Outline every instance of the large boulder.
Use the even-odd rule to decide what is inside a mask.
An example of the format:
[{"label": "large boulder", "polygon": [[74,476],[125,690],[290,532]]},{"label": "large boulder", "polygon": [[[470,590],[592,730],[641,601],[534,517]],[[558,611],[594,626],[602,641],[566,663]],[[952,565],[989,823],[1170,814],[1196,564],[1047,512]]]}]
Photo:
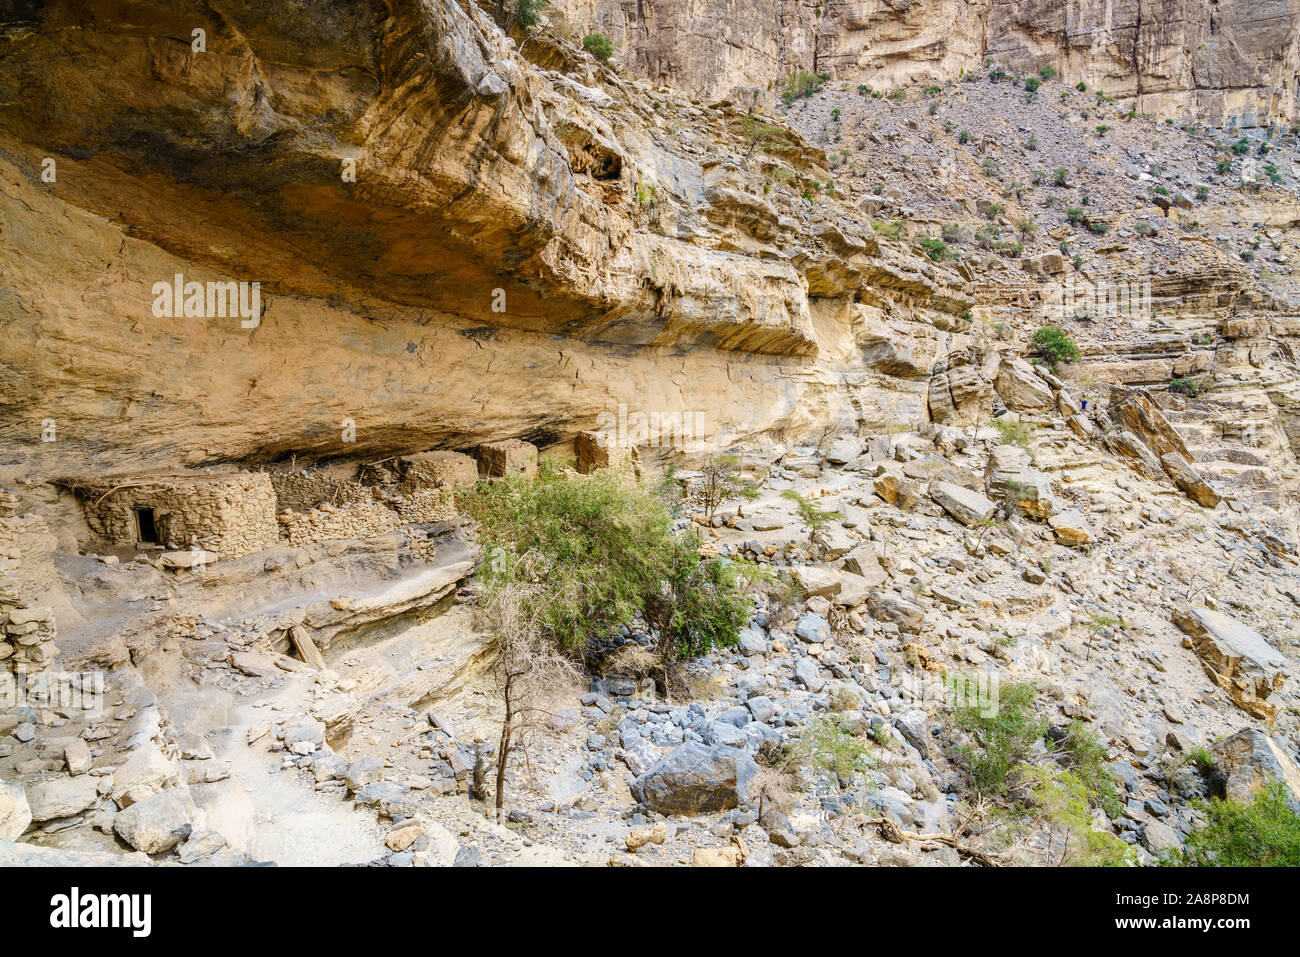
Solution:
[{"label": "large boulder", "polygon": [[1049,415],[1055,412],[1056,402],[1052,389],[1037,373],[1032,365],[1025,360],[1008,356],[1003,358],[994,381],[994,388],[1009,410],[1020,412],[1025,412]]},{"label": "large boulder", "polygon": [[950,482],[937,481],[932,483],[929,488],[931,498],[955,519],[964,525],[971,526],[987,520],[997,511],[997,505],[983,494]]},{"label": "large boulder", "polygon": [[1145,391],[1118,386],[1112,386],[1109,397],[1109,416],[1117,428],[1130,432],[1159,458],[1171,452],[1176,453],[1190,463],[1192,456],[1183,440],[1151,398]]},{"label": "large boulder", "polygon": [[1245,729],[1211,746],[1211,751],[1215,759],[1215,769],[1222,777],[1226,797],[1236,801],[1249,802],[1274,779],[1283,785],[1288,803],[1292,810],[1300,815],[1300,770],[1291,758],[1270,736],[1256,729]]},{"label": "large boulder", "polygon": [[113,775],[113,788],[110,796],[121,808],[177,786],[181,780],[181,772],[176,760],[165,755],[156,743],[150,742],[134,751]]},{"label": "large boulder", "polygon": [[871,614],[876,620],[892,622],[903,632],[913,634],[919,633],[924,623],[924,611],[920,606],[888,591],[879,590],[871,596],[868,605]]},{"label": "large boulder", "polygon": [[1140,474],[1153,481],[1161,481],[1166,474],[1160,460],[1137,435],[1127,430],[1119,429],[1106,434],[1105,443],[1110,450],[1119,457],[1124,458]]},{"label": "large boulder", "polygon": [[1056,512],[1057,508],[1051,489],[1051,480],[1047,475],[1032,468],[1029,455],[1024,449],[1013,445],[1000,445],[991,450],[986,466],[985,487],[990,497],[1039,520],[1044,520]]},{"label": "large boulder", "polygon": [[666,814],[693,814],[723,811],[748,804],[753,798],[758,766],[751,756],[741,749],[724,745],[706,746],[693,741],[679,746],[655,764],[633,782],[631,792],[634,798],[654,811]]},{"label": "large boulder", "polygon": [[1160,461],[1177,487],[1201,506],[1211,509],[1215,508],[1222,499],[1220,495],[1208,481],[1204,479],[1194,467],[1177,453],[1170,452],[1162,456]]},{"label": "large boulder", "polygon": [[827,462],[833,465],[846,465],[857,460],[863,452],[863,445],[862,440],[855,436],[850,435],[836,438],[826,451],[824,457]]},{"label": "large boulder", "polygon": [[19,785],[0,781],[0,840],[17,840],[25,831],[32,821],[32,815],[24,788]]},{"label": "large boulder", "polygon": [[117,835],[134,848],[147,854],[158,854],[172,849],[189,837],[193,829],[196,811],[193,802],[186,791],[178,788],[143,799],[114,816],[113,825]]},{"label": "large boulder", "polygon": [[32,820],[37,823],[73,816],[91,807],[98,799],[97,778],[85,775],[75,777],[63,776],[30,785],[25,789]]},{"label": "large boulder", "polygon": [[1076,509],[1071,509],[1055,514],[1048,518],[1048,525],[1052,530],[1058,543],[1071,547],[1082,547],[1090,544],[1093,538],[1093,530],[1082,512]]},{"label": "large boulder", "polygon": [[953,353],[936,365],[928,385],[928,401],[931,419],[936,423],[966,426],[981,424],[993,415],[993,385],[981,370],[981,355],[977,347]]},{"label": "large boulder", "polygon": [[1210,678],[1226,691],[1235,703],[1249,714],[1270,722],[1275,718],[1275,708],[1265,700],[1281,688],[1290,674],[1286,660],[1260,633],[1228,616],[1203,605],[1174,611],[1173,622],[1190,636],[1195,651]]},{"label": "large boulder", "polygon": [[887,580],[887,574],[880,563],[874,547],[870,544],[864,542],[856,547],[845,556],[843,564],[846,571],[859,576],[866,580],[868,588],[877,588]]},{"label": "large boulder", "polygon": [[919,500],[919,493],[916,484],[903,474],[902,466],[895,462],[887,462],[882,465],[881,473],[874,480],[874,492],[887,503],[905,510],[911,508]]},{"label": "large boulder", "polygon": [[835,569],[822,565],[795,566],[791,571],[803,590],[803,597],[807,598],[817,596],[830,598],[839,593],[841,587],[840,576]]}]

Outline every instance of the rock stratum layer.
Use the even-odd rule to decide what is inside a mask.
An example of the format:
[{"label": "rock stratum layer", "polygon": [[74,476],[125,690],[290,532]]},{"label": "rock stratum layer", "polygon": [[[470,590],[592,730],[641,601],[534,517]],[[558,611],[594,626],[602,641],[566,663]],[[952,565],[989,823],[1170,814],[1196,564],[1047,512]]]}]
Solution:
[{"label": "rock stratum layer", "polygon": [[1300,67],[1300,6],[1292,0],[860,0],[856,2],[793,2],[789,0],[669,0],[631,5],[610,0],[565,0],[559,6],[574,24],[601,30],[617,40],[623,62],[652,79],[711,97],[733,94],[739,88],[771,89],[794,71],[827,72],[838,79],[891,87],[920,82],[943,82],[980,69],[986,56],[1023,70],[1054,66],[1070,83],[1081,82],[1132,104],[1139,112],[1224,124],[1258,125],[1297,118],[1297,72]]},{"label": "rock stratum layer", "polygon": [[[775,429],[807,430],[845,415],[885,422],[887,410],[854,408],[849,391],[866,380],[859,341],[874,342],[868,320],[889,311],[928,322],[942,353],[963,338],[943,331],[966,306],[955,275],[911,253],[878,249],[869,226],[832,207],[794,214],[763,197],[757,172],[742,164],[741,113],[652,97],[608,72],[583,84],[593,62],[541,36],[528,40],[529,62],[479,8],[447,2],[235,4],[189,9],[170,3],[54,3],[4,20],[0,92],[0,212],[4,225],[4,410],[0,417],[8,473],[40,479],[64,473],[271,457],[387,453],[521,435],[546,443],[588,427],[621,405],[663,415],[700,414],[719,438]],[[181,275],[185,282],[260,282],[259,317],[157,316],[158,292]],[[787,159],[805,174],[824,176],[820,150]],[[925,384],[909,385],[914,413]]]}]

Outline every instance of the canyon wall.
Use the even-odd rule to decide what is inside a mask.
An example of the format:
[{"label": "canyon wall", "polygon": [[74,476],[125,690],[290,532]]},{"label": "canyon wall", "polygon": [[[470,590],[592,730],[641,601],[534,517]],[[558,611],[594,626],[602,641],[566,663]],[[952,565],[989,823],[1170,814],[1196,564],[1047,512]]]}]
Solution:
[{"label": "canyon wall", "polygon": [[830,73],[833,78],[887,89],[917,83],[945,82],[982,69],[986,57],[1023,71],[1052,65],[1065,79],[1117,97],[1142,113],[1221,125],[1255,126],[1296,120],[1300,62],[1300,4],[1293,0],[831,0],[760,0],[755,4],[730,0],[562,0],[557,6],[578,31],[599,30],[616,40],[618,62],[656,82],[676,86],[709,100],[751,89],[772,92],[795,70]]},{"label": "canyon wall", "polygon": [[[773,159],[748,156],[743,113],[647,94],[566,47],[531,38],[527,54],[568,74],[530,63],[478,7],[447,2],[314,0],[305,4],[266,4],[54,3],[0,20],[0,243],[2,247],[0,479],[40,480],[96,472],[281,457],[380,456],[511,436],[558,442],[622,407],[705,422],[712,444],[763,433],[809,434],[831,422],[918,418],[926,364],[890,377],[862,357],[882,348],[884,316],[914,325],[932,357],[969,341],[957,328],[969,303],[954,272],[907,249],[880,249],[869,224],[838,202],[812,207],[786,189],[766,197],[761,178]],[[829,179],[820,149],[798,147],[780,162],[800,175]],[[243,293],[248,316],[220,296],[227,284]]]}]

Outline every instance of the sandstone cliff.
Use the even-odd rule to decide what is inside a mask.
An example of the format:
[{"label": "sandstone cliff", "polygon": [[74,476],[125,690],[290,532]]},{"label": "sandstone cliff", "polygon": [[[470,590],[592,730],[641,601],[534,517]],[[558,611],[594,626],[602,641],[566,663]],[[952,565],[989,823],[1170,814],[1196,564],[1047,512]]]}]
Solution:
[{"label": "sandstone cliff", "polygon": [[[871,376],[858,359],[863,309],[901,312],[931,326],[941,351],[963,344],[949,331],[966,305],[955,274],[908,251],[879,249],[868,226],[834,201],[812,208],[788,188],[766,195],[761,178],[778,160],[749,155],[741,113],[647,92],[561,44],[532,37],[526,59],[479,8],[447,2],[315,3],[303,5],[222,4],[219,12],[178,9],[175,4],[50,3],[28,20],[9,17],[0,76],[0,214],[4,221],[5,473],[40,479],[76,471],[300,455],[387,454],[524,433],[544,443],[568,436],[623,404],[650,411],[703,413],[718,440],[775,429],[812,430],[833,419],[886,419],[849,393]],[[260,314],[250,319],[157,315],[157,286],[180,274],[185,282],[260,282]],[[826,180],[824,155],[793,140],[780,165],[793,176]]]},{"label": "sandstone cliff", "polygon": [[924,82],[942,82],[981,69],[986,57],[1020,70],[1052,66],[1071,83],[1084,82],[1143,113],[1218,124],[1263,125],[1297,119],[1297,72],[1300,68],[1300,7],[1292,0],[940,0],[872,0],[817,2],[767,0],[754,4],[723,0],[669,0],[631,5],[604,0],[565,0],[557,5],[579,30],[601,30],[617,40],[620,62],[658,82],[675,85],[709,99],[735,94],[746,87],[769,92],[794,71],[829,72],[834,78],[889,88]]}]

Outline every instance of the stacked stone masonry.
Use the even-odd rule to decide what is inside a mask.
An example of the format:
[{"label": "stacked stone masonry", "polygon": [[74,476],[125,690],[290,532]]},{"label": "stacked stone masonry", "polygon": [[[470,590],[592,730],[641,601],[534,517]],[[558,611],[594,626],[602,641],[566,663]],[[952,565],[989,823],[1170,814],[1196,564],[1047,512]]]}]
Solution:
[{"label": "stacked stone masonry", "polygon": [[273,547],[279,538],[275,519],[276,495],[270,476],[263,472],[212,475],[200,473],[105,480],[84,490],[88,525],[104,546],[150,544],[175,549],[197,546],[226,559],[251,554]]}]

